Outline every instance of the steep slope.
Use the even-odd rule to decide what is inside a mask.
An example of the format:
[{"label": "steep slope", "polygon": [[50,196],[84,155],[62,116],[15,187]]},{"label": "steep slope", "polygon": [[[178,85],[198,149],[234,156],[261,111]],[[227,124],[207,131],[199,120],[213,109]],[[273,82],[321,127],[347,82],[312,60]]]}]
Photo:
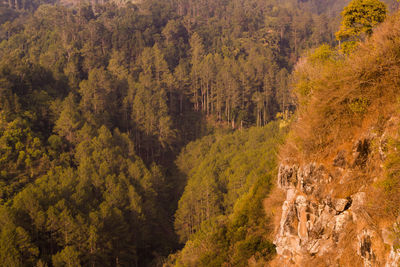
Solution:
[{"label": "steep slope", "polygon": [[274,256],[275,249],[272,243],[272,229],[269,214],[265,214],[263,208],[263,199],[270,191],[273,178],[277,173],[277,157],[278,145],[282,144],[287,129],[278,122],[272,122],[263,127],[252,127],[248,129],[231,133],[210,135],[189,144],[178,157],[177,164],[180,170],[187,175],[188,181],[178,207],[175,217],[175,228],[180,238],[185,244],[182,250],[171,256],[165,266],[246,266],[256,263],[261,266],[267,263]]},{"label": "steep slope", "polygon": [[[209,133],[210,124],[242,129],[254,125],[260,126],[291,108],[287,85],[288,72],[302,50],[321,42],[334,42],[330,30],[334,22],[319,12],[314,14],[308,4],[290,0],[281,1],[271,0],[165,1],[147,0],[141,5],[83,5],[67,7],[53,3],[59,1],[11,0],[0,4],[0,266],[89,266],[143,266],[160,264],[164,257],[179,248],[173,227],[174,214],[186,180],[177,173],[174,159],[181,148],[190,141]],[[254,150],[246,146],[236,153],[237,166],[231,166],[237,176],[223,175],[224,161],[215,171],[218,178],[237,178],[219,182],[222,188],[209,187],[228,196],[217,200],[217,208],[210,206],[213,197],[196,191],[198,203],[186,201],[195,208],[193,216],[198,220],[189,231],[197,230],[204,217],[230,214],[239,195],[244,197],[235,210],[235,220],[225,224],[231,235],[225,237],[223,232],[217,233],[219,259],[212,253],[206,260],[229,261],[246,265],[253,252],[262,252],[256,256],[273,255],[272,238],[265,238],[263,233],[268,231],[261,204],[274,175],[265,176],[265,169],[275,171],[275,160],[272,168],[259,162],[273,163],[268,157],[257,158],[263,137],[254,141]],[[193,183],[195,189],[202,190],[205,181],[214,181],[213,173],[203,182],[199,173]],[[246,137],[231,140],[233,149],[241,142],[246,143]],[[232,251],[237,255],[234,259],[228,259]],[[244,229],[261,231],[247,233]],[[277,157],[271,148],[269,155]]]},{"label": "steep slope", "polygon": [[398,137],[400,117],[398,97],[400,81],[400,15],[393,16],[376,30],[373,36],[359,45],[358,49],[352,55],[345,57],[324,45],[298,64],[295,82],[299,105],[297,117],[285,146],[281,149],[278,185],[286,194],[274,242],[276,246],[278,256],[274,261],[274,266],[398,266],[400,262],[400,254],[396,218],[399,214],[399,174]]}]

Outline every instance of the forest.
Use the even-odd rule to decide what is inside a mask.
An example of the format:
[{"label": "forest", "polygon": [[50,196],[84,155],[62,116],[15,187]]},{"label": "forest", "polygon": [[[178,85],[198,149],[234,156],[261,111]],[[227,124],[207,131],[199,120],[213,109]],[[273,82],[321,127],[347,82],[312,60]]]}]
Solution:
[{"label": "forest", "polygon": [[[264,210],[263,199],[270,193],[277,170],[277,152],[286,135],[299,101],[291,92],[293,80],[292,72],[297,61],[308,51],[321,45],[336,46],[341,12],[348,1],[246,0],[164,0],[80,2],[65,1],[10,0],[0,2],[0,266],[183,266],[247,266],[249,260],[261,263],[267,263],[275,253],[270,234],[271,226],[270,219]],[[398,2],[387,2],[390,11],[397,8]]]}]

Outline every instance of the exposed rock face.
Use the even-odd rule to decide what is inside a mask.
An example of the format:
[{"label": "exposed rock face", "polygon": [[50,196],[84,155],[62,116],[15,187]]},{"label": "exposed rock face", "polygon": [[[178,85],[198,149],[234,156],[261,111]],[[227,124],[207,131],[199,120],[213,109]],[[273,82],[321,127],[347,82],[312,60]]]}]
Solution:
[{"label": "exposed rock face", "polygon": [[[287,192],[287,198],[283,205],[283,211],[280,223],[279,233],[276,237],[275,242],[278,254],[283,258],[286,263],[300,263],[306,256],[323,255],[334,248],[340,236],[342,229],[352,220],[353,214],[350,209],[353,201],[351,197],[344,199],[332,199],[328,196],[320,198],[319,185],[329,183],[332,178],[325,171],[322,165],[318,166],[315,162],[301,167],[281,165],[279,169],[278,182],[279,186]],[[318,196],[319,201],[314,198]],[[361,198],[357,195],[357,199]]]},{"label": "exposed rock face", "polygon": [[386,253],[384,257],[378,257],[375,250],[377,246],[386,246],[381,232],[370,223],[370,218],[364,206],[367,204],[366,193],[362,191],[342,198],[333,198],[328,189],[332,183],[346,184],[346,180],[352,175],[352,170],[365,167],[370,151],[370,141],[366,139],[356,143],[352,152],[352,161],[347,161],[346,156],[346,151],[340,151],[332,163],[333,169],[337,170],[336,175],[331,175],[323,165],[313,162],[300,166],[296,165],[280,164],[278,178],[278,186],[286,192],[286,199],[283,204],[279,228],[274,241],[279,259],[279,266],[307,266],[312,259],[326,259],[324,266],[339,266],[340,259],[346,251],[352,250],[352,255],[360,260],[356,263],[352,266],[400,266],[400,247],[393,246],[393,242],[388,244],[391,248],[390,254]]},{"label": "exposed rock face", "polygon": [[355,145],[353,151],[354,162],[353,163],[353,167],[359,166],[360,167],[365,167],[368,157],[368,155],[370,151],[370,140],[368,139],[362,139],[364,140],[359,140]]},{"label": "exposed rock face", "polygon": [[364,261],[364,266],[371,266],[375,265],[376,261],[376,257],[373,250],[372,249],[372,242],[371,238],[375,233],[369,230],[365,229],[357,236],[358,241],[358,245],[357,250],[358,255],[362,257]]},{"label": "exposed rock face", "polygon": [[386,263],[385,267],[398,267],[400,264],[400,249],[395,249],[392,247],[389,255],[388,260]]},{"label": "exposed rock face", "polygon": [[383,241],[385,244],[390,246],[391,248],[385,267],[396,267],[400,266],[400,240],[398,239],[399,235],[400,226],[399,221],[400,223],[400,217],[399,217],[393,227],[393,229],[383,229],[382,232]]}]

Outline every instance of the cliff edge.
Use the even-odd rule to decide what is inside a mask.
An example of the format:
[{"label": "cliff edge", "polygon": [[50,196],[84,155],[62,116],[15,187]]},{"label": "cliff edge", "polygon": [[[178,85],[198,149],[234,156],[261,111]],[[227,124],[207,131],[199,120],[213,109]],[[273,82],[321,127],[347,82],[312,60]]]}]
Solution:
[{"label": "cliff edge", "polygon": [[273,242],[276,246],[277,257],[272,264],[278,266],[400,266],[400,242],[398,230],[399,217],[400,171],[399,137],[400,121],[399,105],[400,79],[400,15],[393,16],[376,30],[372,37],[358,45],[357,51],[346,57],[331,48],[318,49],[311,55],[299,62],[295,76],[295,89],[299,104],[297,116],[286,144],[281,150],[279,171],[277,185],[286,194]]}]

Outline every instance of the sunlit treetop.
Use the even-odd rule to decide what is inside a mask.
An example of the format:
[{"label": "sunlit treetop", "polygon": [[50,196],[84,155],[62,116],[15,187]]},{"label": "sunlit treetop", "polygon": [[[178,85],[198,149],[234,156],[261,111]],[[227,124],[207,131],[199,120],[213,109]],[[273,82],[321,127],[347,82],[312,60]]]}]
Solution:
[{"label": "sunlit treetop", "polygon": [[386,17],[387,12],[387,8],[385,4],[378,0],[353,0],[344,9],[342,13],[343,18],[340,29],[336,34],[337,40],[342,40],[361,36],[364,34],[368,35],[368,36],[372,34],[373,27],[382,22],[383,22]]}]

